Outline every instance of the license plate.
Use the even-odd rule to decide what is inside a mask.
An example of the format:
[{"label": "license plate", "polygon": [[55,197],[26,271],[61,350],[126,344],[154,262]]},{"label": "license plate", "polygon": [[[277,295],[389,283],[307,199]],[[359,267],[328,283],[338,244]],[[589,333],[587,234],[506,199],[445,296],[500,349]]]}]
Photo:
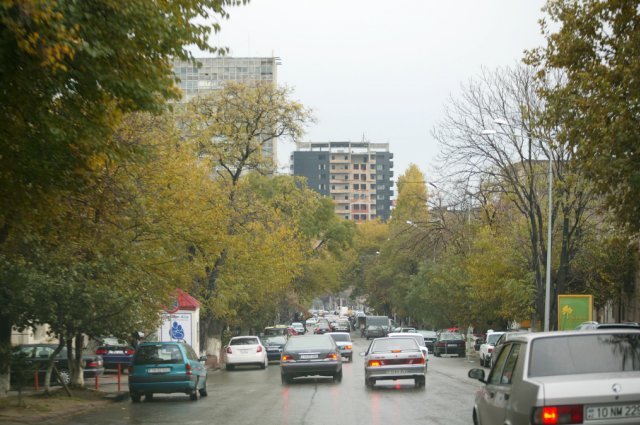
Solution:
[{"label": "license plate", "polygon": [[246,349],[243,350],[238,350],[241,352],[239,353],[246,354],[250,351]]},{"label": "license plate", "polygon": [[280,349],[276,347],[267,347],[267,351],[280,351]]},{"label": "license plate", "polygon": [[592,406],[588,406],[586,409],[586,419],[589,420],[612,419],[621,418],[633,418],[640,417],[640,404],[629,404],[627,405]]},{"label": "license plate", "polygon": [[301,354],[300,357],[302,359],[317,359],[318,357],[318,355],[314,354]]},{"label": "license plate", "polygon": [[112,350],[114,351],[110,351],[109,354],[124,354],[124,351],[120,350]]},{"label": "license plate", "polygon": [[384,373],[392,375],[398,375],[410,373],[410,371],[404,370],[388,370]]},{"label": "license plate", "polygon": [[171,369],[169,368],[151,368],[147,369],[148,374],[149,373],[166,373],[170,372]]},{"label": "license plate", "polygon": [[455,344],[449,344],[446,346],[451,347],[457,347],[457,345]]}]

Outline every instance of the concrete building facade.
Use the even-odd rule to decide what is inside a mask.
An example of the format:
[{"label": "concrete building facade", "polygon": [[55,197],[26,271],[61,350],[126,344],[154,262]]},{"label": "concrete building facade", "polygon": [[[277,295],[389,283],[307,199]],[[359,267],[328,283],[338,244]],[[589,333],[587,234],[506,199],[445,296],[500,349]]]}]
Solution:
[{"label": "concrete building facade", "polygon": [[378,219],[385,221],[389,219],[391,212],[393,189],[393,155],[389,150],[389,143],[353,142],[310,142],[298,143],[291,157],[291,174],[306,177],[308,186],[319,193],[334,200],[336,214],[345,219],[360,222]]},{"label": "concrete building facade", "polygon": [[[175,60],[173,64],[173,72],[179,80],[178,85],[184,95],[178,103],[187,103],[195,98],[210,95],[223,88],[225,82],[233,81],[250,84],[261,83],[270,83],[277,84],[277,67],[281,60],[277,57],[211,57],[207,58],[196,58],[198,65],[188,61]],[[277,164],[277,140],[263,143],[263,155],[273,160],[274,165]]]}]

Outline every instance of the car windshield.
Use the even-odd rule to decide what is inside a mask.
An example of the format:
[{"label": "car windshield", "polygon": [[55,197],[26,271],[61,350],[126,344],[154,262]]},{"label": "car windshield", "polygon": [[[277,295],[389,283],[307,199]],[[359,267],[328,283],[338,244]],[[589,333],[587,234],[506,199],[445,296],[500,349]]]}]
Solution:
[{"label": "car windshield", "polygon": [[264,335],[267,336],[271,336],[284,335],[286,332],[286,328],[268,328],[264,330]]},{"label": "car windshield", "polygon": [[261,338],[263,345],[267,346],[268,345],[284,345],[287,341],[285,337],[283,336],[271,336],[267,337],[263,337]]},{"label": "car windshield", "polygon": [[178,346],[172,344],[170,345],[147,345],[139,346],[134,357],[134,365],[159,364],[159,363],[168,364],[176,364],[183,363],[184,360],[181,352]]},{"label": "car windshield", "polygon": [[424,338],[420,335],[408,335],[407,333],[403,333],[403,335],[401,336],[396,336],[394,335],[390,337],[396,338],[400,338],[400,337],[404,338],[409,337],[414,339],[419,346],[423,346],[424,344]]},{"label": "car windshield", "polygon": [[440,334],[439,339],[442,340],[463,340],[463,338],[461,334],[457,333],[448,332],[444,332]]},{"label": "car windshield", "polygon": [[374,353],[389,352],[396,350],[407,351],[418,351],[420,350],[418,345],[413,338],[407,337],[402,338],[398,337],[397,338],[383,339],[378,339],[373,342],[371,347],[370,352]]},{"label": "car windshield", "polygon": [[259,343],[258,338],[252,337],[245,337],[241,338],[235,338],[230,341],[229,345],[258,345]]},{"label": "car windshield", "polygon": [[316,349],[332,349],[333,347],[332,343],[330,338],[319,335],[317,336],[308,336],[310,337],[303,336],[293,337],[289,339],[285,347],[286,350],[293,350]]},{"label": "car windshield", "polygon": [[498,340],[502,334],[503,333],[492,333],[487,335],[487,343],[495,345]]},{"label": "car windshield", "polygon": [[433,339],[438,337],[437,336],[436,332],[432,331],[416,331],[423,335],[424,338],[429,338]]},{"label": "car windshield", "polygon": [[617,333],[615,334],[604,334],[578,335],[554,337],[535,339],[532,343],[529,365],[529,377],[538,377],[577,374],[640,371],[640,334],[631,334]]},{"label": "car windshield", "polygon": [[330,336],[336,341],[346,342],[350,341],[350,336],[347,334],[331,334]]}]

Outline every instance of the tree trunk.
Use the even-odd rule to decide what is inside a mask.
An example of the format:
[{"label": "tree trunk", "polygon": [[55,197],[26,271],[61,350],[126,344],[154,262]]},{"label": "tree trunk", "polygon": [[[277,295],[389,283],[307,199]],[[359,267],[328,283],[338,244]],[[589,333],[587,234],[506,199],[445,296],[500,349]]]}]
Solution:
[{"label": "tree trunk", "polygon": [[0,398],[7,397],[10,389],[10,365],[11,345],[11,340],[12,322],[11,318],[4,315],[0,315],[0,356],[4,356],[0,360]]},{"label": "tree trunk", "polygon": [[78,333],[75,337],[75,347],[72,343],[74,340],[70,339],[67,342],[68,361],[71,374],[71,379],[70,386],[76,388],[84,388],[85,385],[84,380],[83,348],[84,344],[84,336]]},{"label": "tree trunk", "polygon": [[54,360],[62,350],[64,347],[65,341],[60,336],[60,341],[58,346],[49,358],[47,363],[47,367],[45,375],[44,386],[44,390],[46,394],[50,394],[50,390],[51,382],[52,372],[54,365]]}]

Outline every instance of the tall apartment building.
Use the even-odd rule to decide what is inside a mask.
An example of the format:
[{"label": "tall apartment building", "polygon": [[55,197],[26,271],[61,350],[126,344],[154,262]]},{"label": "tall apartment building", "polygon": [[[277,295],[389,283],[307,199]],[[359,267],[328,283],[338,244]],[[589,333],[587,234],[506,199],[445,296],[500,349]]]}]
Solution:
[{"label": "tall apartment building", "polygon": [[[271,82],[277,85],[277,67],[280,63],[280,57],[210,57],[208,58],[195,58],[201,66],[194,65],[193,62],[177,60],[173,62],[173,72],[180,80],[177,86],[182,90],[183,96],[179,103],[186,103],[199,96],[207,96],[221,89],[226,81],[233,81],[250,83],[263,82]],[[264,144],[262,154],[273,159],[274,164],[277,164],[277,143],[275,140]]]},{"label": "tall apartment building", "polygon": [[293,175],[306,177],[310,188],[334,200],[336,214],[345,219],[360,222],[377,219],[388,220],[390,216],[393,192],[393,155],[389,150],[389,143],[374,143],[363,141],[361,142],[319,142],[297,143],[297,149],[291,154],[291,170]]}]

